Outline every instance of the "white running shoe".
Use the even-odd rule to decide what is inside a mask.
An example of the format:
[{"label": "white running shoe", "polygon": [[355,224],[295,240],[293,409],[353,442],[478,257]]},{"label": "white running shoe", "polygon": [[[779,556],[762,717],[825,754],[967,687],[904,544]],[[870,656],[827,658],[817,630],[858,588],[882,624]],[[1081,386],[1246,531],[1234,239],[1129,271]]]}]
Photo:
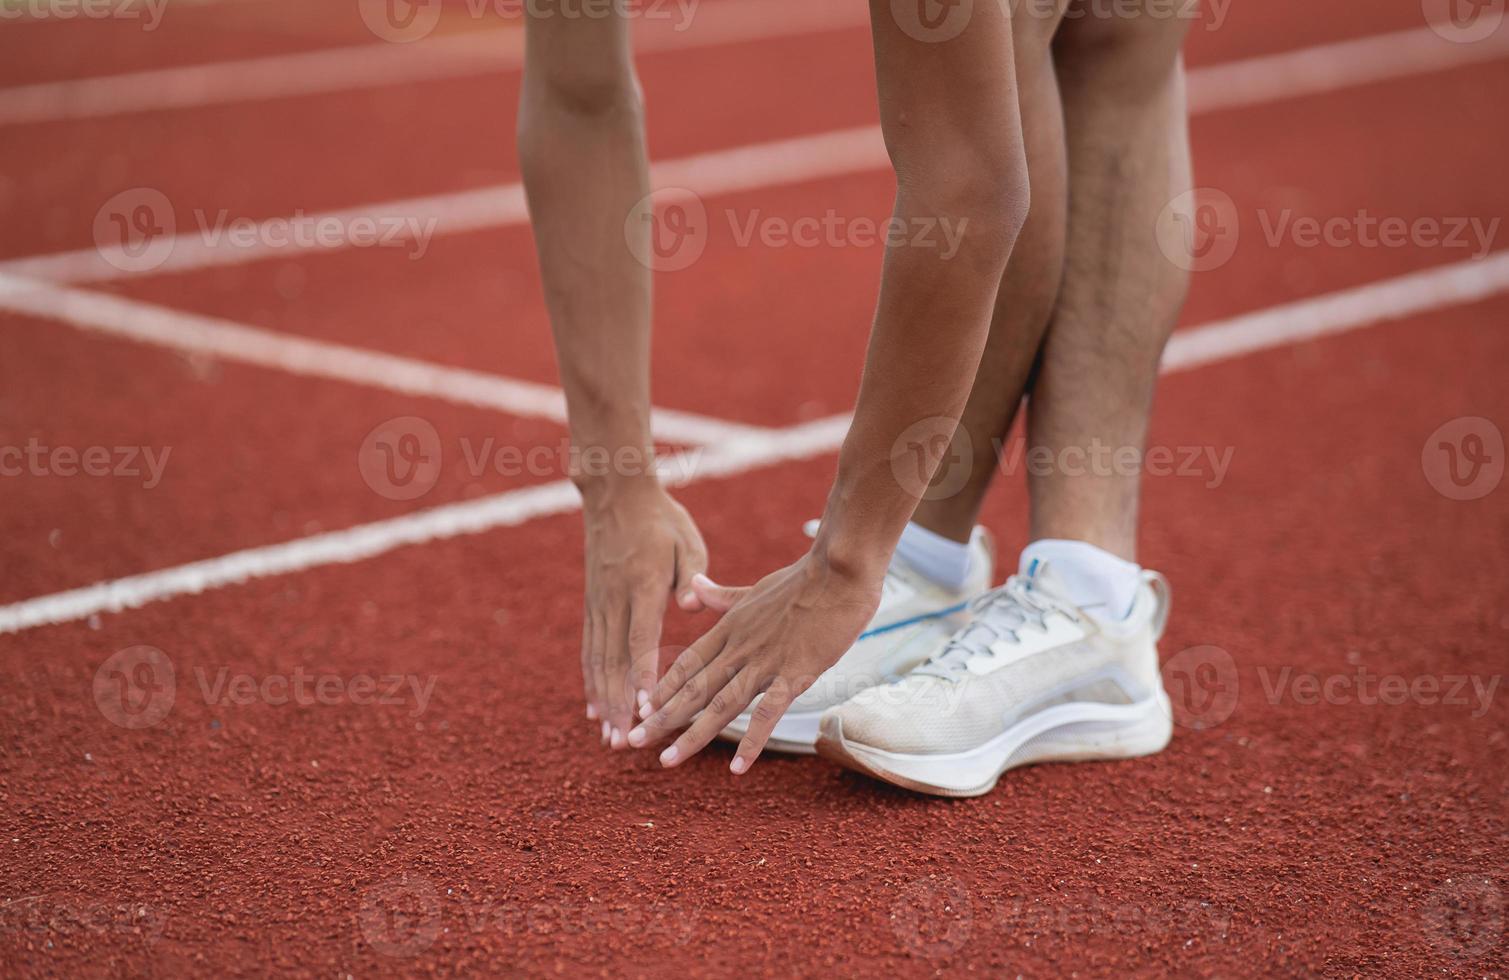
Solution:
[{"label": "white running shoe", "polygon": [[[823,711],[843,703],[862,690],[897,679],[927,659],[966,622],[970,601],[988,590],[993,576],[994,550],[990,536],[983,527],[975,527],[970,540],[970,575],[958,591],[941,586],[922,575],[899,557],[893,557],[885,576],[879,608],[867,627],[849,650],[794,702],[775,727],[766,747],[771,750],[812,754]],[[719,734],[725,740],[739,742],[747,730],[758,698]],[[809,536],[815,535],[817,521],[811,521],[804,527]]]},{"label": "white running shoe", "polygon": [[931,658],[898,682],[864,691],[822,716],[817,750],[820,755],[881,780],[924,793],[960,797],[986,794],[1005,770],[1030,763],[1128,758],[1155,753],[1166,747],[1172,732],[1171,706],[1161,684],[1156,646],[1168,619],[1170,592],[1164,577],[1146,570],[1129,616],[1119,621],[1105,621],[1075,606],[1044,561],[971,603],[972,620]]}]

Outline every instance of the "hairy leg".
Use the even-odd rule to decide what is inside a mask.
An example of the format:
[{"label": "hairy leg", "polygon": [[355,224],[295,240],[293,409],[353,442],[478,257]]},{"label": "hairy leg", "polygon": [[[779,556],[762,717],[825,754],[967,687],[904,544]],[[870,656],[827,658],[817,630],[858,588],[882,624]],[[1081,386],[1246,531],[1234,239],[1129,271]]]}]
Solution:
[{"label": "hairy leg", "polygon": [[1111,18],[1069,17],[1055,38],[1055,54],[1067,133],[1069,185],[1068,232],[1064,280],[1042,350],[1028,409],[1029,462],[1045,455],[1051,464],[1029,466],[1032,538],[1079,539],[1134,562],[1141,465],[1126,465],[1129,453],[1143,450],[1160,355],[1188,290],[1188,274],[1167,260],[1155,243],[1155,222],[1165,205],[1191,186],[1183,70],[1179,50],[1187,24],[1183,19],[1144,14]]},{"label": "hairy leg", "polygon": [[968,540],[997,467],[998,450],[1014,419],[1058,293],[1064,259],[1066,210],[1066,167],[1063,120],[1051,45],[1059,14],[1046,15],[1029,4],[1021,4],[1013,20],[1015,56],[1031,193],[1029,213],[1000,283],[987,342],[960,424],[929,488],[913,514],[913,521],[930,531],[962,543]]}]

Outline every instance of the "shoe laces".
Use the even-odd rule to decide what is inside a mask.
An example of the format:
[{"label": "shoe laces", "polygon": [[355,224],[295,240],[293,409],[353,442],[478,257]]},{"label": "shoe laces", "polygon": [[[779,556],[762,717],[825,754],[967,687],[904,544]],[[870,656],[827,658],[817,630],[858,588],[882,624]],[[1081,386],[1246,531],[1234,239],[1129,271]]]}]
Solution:
[{"label": "shoe laces", "polygon": [[976,657],[995,655],[992,648],[996,642],[1019,643],[1022,629],[1031,628],[1047,633],[1046,617],[1051,613],[1058,612],[1077,622],[1079,616],[1041,593],[1033,591],[1030,579],[1013,575],[1003,586],[983,594],[972,601],[969,608],[971,621],[926,662],[912,672],[953,681],[966,673],[968,663]]}]

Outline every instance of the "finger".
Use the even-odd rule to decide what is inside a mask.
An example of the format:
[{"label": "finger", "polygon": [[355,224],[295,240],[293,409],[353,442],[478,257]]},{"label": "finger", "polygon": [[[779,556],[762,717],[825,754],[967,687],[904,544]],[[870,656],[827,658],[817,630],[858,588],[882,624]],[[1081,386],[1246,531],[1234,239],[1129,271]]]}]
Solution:
[{"label": "finger", "polygon": [[[712,661],[722,646],[727,631],[721,621],[682,652],[659,679],[650,693],[649,708],[651,712],[667,704],[685,684],[694,678],[699,671]],[[648,717],[648,713],[642,710],[640,715]]]},{"label": "finger", "polygon": [[607,717],[610,723],[610,746],[615,749],[623,748],[627,745],[625,738],[633,723],[633,697],[629,690],[629,671],[630,667],[629,630],[630,612],[628,599],[624,597],[611,607],[607,619],[607,656],[605,660],[607,704]]},{"label": "finger", "polygon": [[684,610],[694,612],[702,610],[703,606],[693,587],[694,578],[706,572],[708,558],[705,546],[699,536],[689,541],[685,541],[678,546],[676,556],[676,573],[672,588],[679,606]]},{"label": "finger", "polygon": [[582,636],[580,658],[587,718],[591,720],[597,720],[600,714],[597,706],[598,696],[592,657],[592,630],[590,610],[583,608]]},{"label": "finger", "polygon": [[706,608],[720,612],[726,612],[750,591],[752,587],[734,587],[718,585],[705,575],[697,575],[692,582],[692,588],[697,597]]},{"label": "finger", "polygon": [[608,720],[608,695],[607,676],[602,668],[602,659],[607,641],[608,628],[598,607],[594,606],[587,613],[587,658],[592,676],[592,687],[593,703],[598,711],[598,719],[602,724],[602,744],[608,744],[608,729],[612,728]]},{"label": "finger", "polygon": [[715,659],[692,678],[662,707],[645,718],[635,730],[629,733],[629,744],[639,747],[655,742],[690,724],[697,713],[703,709],[739,671],[742,664]]},{"label": "finger", "polygon": [[631,707],[636,709],[648,703],[650,690],[655,686],[658,675],[659,650],[665,608],[664,591],[656,589],[636,593],[632,601],[629,624],[629,651],[631,659],[629,682],[633,700]]},{"label": "finger", "polygon": [[730,765],[730,769],[736,776],[746,772],[759,756],[778,722],[799,694],[798,688],[783,677],[777,677],[764,692],[751,714],[751,722],[737,749],[736,754]]},{"label": "finger", "polygon": [[753,669],[746,667],[730,680],[728,684],[711,696],[702,713],[682,735],[659,755],[661,764],[668,768],[679,764],[698,752],[716,737],[721,730],[743,711],[759,692],[760,685],[758,676]]}]

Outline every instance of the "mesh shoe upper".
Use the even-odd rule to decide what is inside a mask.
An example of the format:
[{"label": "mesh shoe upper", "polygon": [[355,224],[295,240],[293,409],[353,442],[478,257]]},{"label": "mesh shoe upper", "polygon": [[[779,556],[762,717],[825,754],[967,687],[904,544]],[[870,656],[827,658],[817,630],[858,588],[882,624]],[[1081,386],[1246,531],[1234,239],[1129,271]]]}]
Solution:
[{"label": "mesh shoe upper", "polygon": [[923,664],[897,682],[863,691],[833,711],[841,718],[845,739],[891,752],[907,754],[957,753],[973,749],[1001,734],[1025,716],[1056,704],[1080,700],[1122,705],[1144,699],[1158,686],[1156,640],[1162,626],[1163,604],[1150,573],[1145,579],[1130,617],[1114,623],[1101,622],[1074,607],[1061,595],[1048,568],[1029,579],[1019,576],[971,603],[971,621]]}]

